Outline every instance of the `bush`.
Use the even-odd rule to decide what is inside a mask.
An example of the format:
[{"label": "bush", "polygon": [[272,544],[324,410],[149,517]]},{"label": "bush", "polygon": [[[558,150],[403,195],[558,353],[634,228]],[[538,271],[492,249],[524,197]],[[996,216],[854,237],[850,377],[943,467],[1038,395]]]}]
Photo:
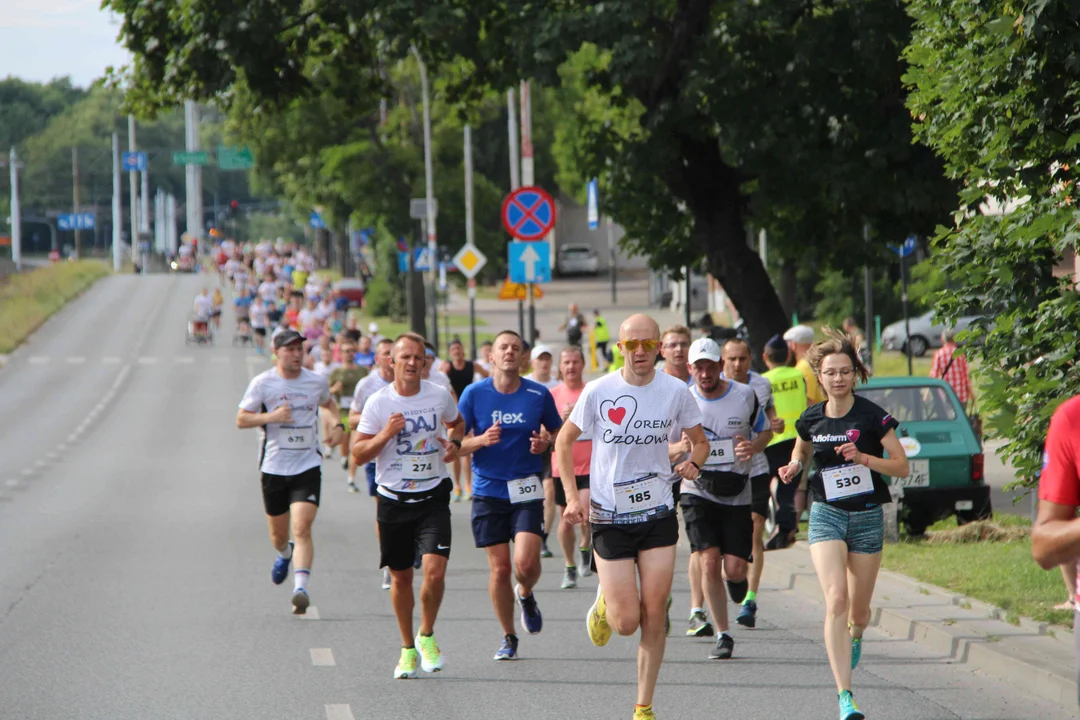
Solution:
[{"label": "bush", "polygon": [[82,261],[58,263],[29,272],[11,276],[0,288],[0,353],[10,353],[51,316],[69,301],[82,293],[102,277],[110,273],[105,263],[93,260]]},{"label": "bush", "polygon": [[394,316],[394,292],[388,280],[383,277],[372,277],[367,284],[364,299],[364,305],[367,314],[373,316]]}]

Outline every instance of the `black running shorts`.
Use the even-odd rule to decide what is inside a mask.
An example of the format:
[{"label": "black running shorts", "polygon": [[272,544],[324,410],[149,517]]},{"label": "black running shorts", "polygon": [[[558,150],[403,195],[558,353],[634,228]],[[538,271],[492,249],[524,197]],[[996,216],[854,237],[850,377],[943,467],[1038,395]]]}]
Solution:
[{"label": "black running shorts", "polygon": [[[567,503],[565,492],[561,478],[554,478],[555,488],[555,502],[557,506],[566,507]],[[575,475],[576,486],[579,491],[585,489],[589,489],[589,475]],[[584,509],[588,512],[588,506]]]},{"label": "black running shorts", "polygon": [[677,515],[673,512],[663,518],[647,520],[643,522],[630,524],[591,524],[593,548],[596,555],[605,560],[635,559],[640,552],[656,548],[673,546],[678,543],[679,532]]},{"label": "black running shorts", "polygon": [[735,506],[724,505],[690,494],[684,494],[681,499],[685,527],[692,552],[699,552],[711,548],[717,548],[724,554],[751,561],[752,555],[753,524],[751,514],[751,507],[747,505]]},{"label": "black running shorts", "polygon": [[295,476],[287,476],[262,473],[262,488],[265,511],[268,516],[279,516],[288,513],[292,503],[307,502],[318,506],[321,493],[321,466],[316,466]]},{"label": "black running shorts", "polygon": [[416,555],[433,554],[449,558],[452,535],[450,505],[450,494],[453,484],[448,477],[437,487],[430,491],[422,493],[394,493],[401,499],[397,502],[381,494],[377,495],[377,512],[381,557],[380,566],[399,571],[413,568]]},{"label": "black running shorts", "polygon": [[769,515],[769,503],[771,496],[770,486],[771,482],[771,475],[763,474],[750,478],[751,487],[752,489],[751,512],[759,515],[766,519]]}]

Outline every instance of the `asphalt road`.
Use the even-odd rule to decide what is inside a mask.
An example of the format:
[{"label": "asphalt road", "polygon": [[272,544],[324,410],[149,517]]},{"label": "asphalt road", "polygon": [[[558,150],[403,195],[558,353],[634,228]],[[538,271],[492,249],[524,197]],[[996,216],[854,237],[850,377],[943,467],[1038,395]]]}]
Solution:
[{"label": "asphalt road", "polygon": [[[380,590],[371,498],[346,493],[341,467],[325,462],[323,504],[315,527],[316,557],[310,587],[315,610],[306,620],[289,615],[289,585],[274,587],[268,577],[273,555],[266,538],[256,467],[256,434],[234,429],[235,407],[248,380],[264,364],[249,351],[220,342],[213,348],[185,347],[184,326],[197,277],[108,277],[48,323],[0,372],[0,575],[0,718],[311,718],[470,718],[630,718],[634,701],[635,643],[616,637],[604,650],[590,646],[583,621],[595,590],[595,577],[583,580],[581,589],[560,592],[561,560],[547,560],[537,594],[546,622],[541,636],[522,636],[519,662],[492,662],[501,635],[487,599],[485,555],[472,547],[467,504],[454,505],[455,546],[437,635],[448,665],[442,673],[409,683],[391,680],[399,642],[387,593]],[[758,630],[736,630],[735,660],[707,661],[709,642],[681,637],[688,602],[683,555],[676,578],[674,627],[655,702],[659,718],[712,717],[720,708],[744,718],[835,718],[835,696],[821,638],[823,608],[786,591],[764,589]],[[953,664],[912,642],[871,633],[855,681],[856,697],[869,718],[919,720],[946,718],[1064,718],[1072,715],[997,681]]]}]

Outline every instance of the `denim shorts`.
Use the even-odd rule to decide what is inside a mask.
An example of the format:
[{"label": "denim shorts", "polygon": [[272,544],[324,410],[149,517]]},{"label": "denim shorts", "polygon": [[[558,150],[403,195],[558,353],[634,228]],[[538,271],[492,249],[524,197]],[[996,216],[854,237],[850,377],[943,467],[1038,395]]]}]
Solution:
[{"label": "denim shorts", "polygon": [[837,540],[847,543],[849,553],[864,554],[875,554],[882,551],[884,536],[884,526],[883,511],[881,507],[860,511],[846,511],[831,506],[824,502],[816,502],[812,505],[809,521],[809,543]]}]

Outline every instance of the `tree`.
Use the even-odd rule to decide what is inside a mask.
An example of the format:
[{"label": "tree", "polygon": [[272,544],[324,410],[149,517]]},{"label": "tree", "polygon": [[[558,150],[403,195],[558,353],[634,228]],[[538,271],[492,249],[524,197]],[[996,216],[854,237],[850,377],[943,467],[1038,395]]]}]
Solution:
[{"label": "tree", "polygon": [[0,147],[5,151],[12,146],[20,144],[27,138],[43,130],[50,119],[85,96],[87,91],[72,86],[69,78],[57,78],[46,84],[27,82],[11,76],[0,81]]},{"label": "tree", "polygon": [[[240,77],[262,107],[318,95],[361,99],[385,88],[385,69],[416,46],[431,65],[463,63],[468,67],[451,90],[454,98],[469,107],[491,89],[511,87],[523,76],[557,89],[565,63],[587,53],[576,69],[582,102],[575,115],[580,129],[573,147],[577,178],[602,176],[606,210],[627,228],[631,244],[663,267],[680,267],[706,256],[709,270],[723,283],[759,346],[788,321],[763,265],[746,244],[748,223],[773,230],[774,247],[794,256],[811,243],[837,264],[860,264],[877,256],[862,241],[863,223],[871,223],[880,239],[894,241],[913,231],[928,231],[947,209],[951,188],[932,154],[910,141],[899,55],[910,34],[910,21],[898,4],[837,0],[780,0],[762,4],[731,0],[624,0],[617,5],[575,0],[555,4],[516,0],[350,1],[318,6],[237,2],[225,8],[210,0],[148,6],[138,0],[105,0],[124,17],[121,38],[134,55],[131,99],[149,108],[167,106],[191,95],[230,104]],[[559,178],[575,177],[574,169],[562,167]]]},{"label": "tree", "polygon": [[1023,483],[1032,486],[1041,461],[1041,448],[1051,414],[1060,402],[1080,391],[1080,376],[1075,372],[1080,334],[1080,301],[1073,276],[1056,278],[1052,266],[1066,253],[1075,250],[1080,239],[1080,217],[1074,199],[1080,137],[1074,119],[1080,85],[1076,83],[1079,6],[1063,0],[995,0],[979,3],[947,3],[936,0],[912,0],[909,6],[917,28],[906,56],[912,67],[906,79],[912,89],[909,101],[917,135],[943,158],[948,175],[962,184],[951,226],[938,228],[939,265],[956,285],[943,291],[942,308],[953,319],[975,307],[984,310],[989,320],[968,332],[969,352],[978,357],[984,390],[981,405],[992,433],[1009,440],[1001,452],[1017,470]]}]

